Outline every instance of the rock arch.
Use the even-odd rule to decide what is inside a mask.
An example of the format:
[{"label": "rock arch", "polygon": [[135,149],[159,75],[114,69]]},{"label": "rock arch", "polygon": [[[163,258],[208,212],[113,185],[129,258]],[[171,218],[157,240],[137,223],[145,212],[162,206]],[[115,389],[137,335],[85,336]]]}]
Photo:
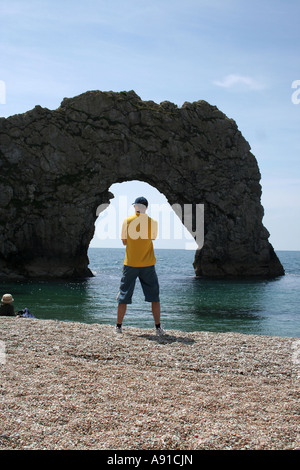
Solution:
[{"label": "rock arch", "polygon": [[21,276],[32,278],[61,278],[90,276],[87,253],[88,247],[93,235],[97,207],[113,198],[108,189],[113,183],[136,179],[147,182],[155,187],[166,196],[170,204],[205,204],[205,236],[203,249],[196,251],[194,266],[196,275],[215,278],[246,277],[272,277],[284,274],[283,268],[268,240],[269,234],[262,224],[263,210],[260,200],[261,195],[260,174],[255,157],[251,154],[249,145],[239,131],[235,122],[205,101],[186,103],[180,108],[169,102],[157,104],[151,101],[142,101],[133,91],[120,93],[93,91],[63,101],[59,108],[51,111],[39,106],[23,114],[0,119],[0,275],[5,278]]}]

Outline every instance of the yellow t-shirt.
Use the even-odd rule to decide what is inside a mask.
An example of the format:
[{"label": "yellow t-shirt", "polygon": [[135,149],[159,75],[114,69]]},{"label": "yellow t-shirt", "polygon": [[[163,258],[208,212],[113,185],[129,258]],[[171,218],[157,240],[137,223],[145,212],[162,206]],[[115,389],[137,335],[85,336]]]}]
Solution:
[{"label": "yellow t-shirt", "polygon": [[152,266],[157,262],[154,254],[153,241],[157,236],[157,229],[158,225],[157,222],[146,214],[139,213],[127,218],[123,221],[121,237],[122,240],[127,240],[124,264],[133,267],[139,267]]}]

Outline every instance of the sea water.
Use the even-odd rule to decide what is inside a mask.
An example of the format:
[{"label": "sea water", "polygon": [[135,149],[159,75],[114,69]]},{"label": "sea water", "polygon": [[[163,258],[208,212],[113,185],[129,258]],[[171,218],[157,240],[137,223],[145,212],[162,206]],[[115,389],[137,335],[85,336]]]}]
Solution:
[{"label": "sea water", "polygon": [[[299,303],[300,281],[300,252],[282,251],[276,252],[286,271],[285,276],[270,280],[207,280],[195,278],[193,267],[194,252],[190,250],[175,250],[156,250],[156,268],[160,285],[161,313],[161,322],[164,328],[186,331],[238,332],[248,334],[277,336],[300,337],[300,320]],[[82,280],[62,281],[24,281],[0,283],[2,294],[9,292],[14,296],[15,311],[26,307],[38,318],[114,325],[116,321],[117,298],[124,259],[124,249],[102,248],[89,248],[90,269],[95,273],[94,277]],[[124,321],[124,325],[142,328],[153,328],[151,305],[145,301],[139,281],[137,281],[132,304],[128,306]]]}]

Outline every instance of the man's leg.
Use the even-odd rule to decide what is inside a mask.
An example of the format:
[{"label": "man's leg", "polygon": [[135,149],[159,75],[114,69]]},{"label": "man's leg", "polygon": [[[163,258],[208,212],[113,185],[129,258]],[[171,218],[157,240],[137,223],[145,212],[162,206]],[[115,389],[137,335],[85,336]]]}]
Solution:
[{"label": "man's leg", "polygon": [[156,325],[160,325],[160,302],[152,302],[152,312],[155,324]]},{"label": "man's leg", "polygon": [[127,304],[121,303],[118,304],[117,315],[117,325],[122,325],[123,319],[125,315],[127,307]]},{"label": "man's leg", "polygon": [[161,313],[159,295],[159,284],[157,274],[154,266],[140,268],[139,277],[143,290],[145,296],[145,300],[152,303],[152,312],[156,329],[157,334],[163,334],[163,331],[160,325],[160,315]]},{"label": "man's leg", "polygon": [[152,302],[152,311],[155,324],[156,335],[161,336],[165,334],[164,330],[161,328],[160,321],[160,303],[159,301],[157,302]]},{"label": "man's leg", "polygon": [[131,300],[133,293],[138,272],[136,268],[127,266],[123,266],[123,274],[121,279],[120,288],[117,298],[118,299],[117,322],[116,329],[118,333],[122,332],[122,325],[123,319],[125,315],[128,303],[131,303]]}]

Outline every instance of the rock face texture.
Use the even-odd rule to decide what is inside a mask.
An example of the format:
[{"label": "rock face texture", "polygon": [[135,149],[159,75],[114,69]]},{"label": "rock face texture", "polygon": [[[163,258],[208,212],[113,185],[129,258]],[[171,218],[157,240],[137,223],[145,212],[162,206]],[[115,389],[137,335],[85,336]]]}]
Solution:
[{"label": "rock face texture", "polygon": [[156,103],[142,100],[132,91],[120,93],[93,91],[63,101],[58,109],[52,111],[38,106],[24,114],[0,119],[0,277],[5,278],[65,278],[90,276],[87,251],[94,233],[97,207],[114,197],[108,190],[113,183],[132,180],[142,180],[154,186],[167,197],[170,204],[178,206],[204,204],[204,245],[196,252],[194,266],[196,275],[215,278],[272,277],[284,274],[282,266],[268,240],[269,234],[262,224],[263,210],[260,200],[261,195],[260,174],[256,160],[236,124],[215,107],[204,101],[186,103],[180,108],[169,102]]}]

